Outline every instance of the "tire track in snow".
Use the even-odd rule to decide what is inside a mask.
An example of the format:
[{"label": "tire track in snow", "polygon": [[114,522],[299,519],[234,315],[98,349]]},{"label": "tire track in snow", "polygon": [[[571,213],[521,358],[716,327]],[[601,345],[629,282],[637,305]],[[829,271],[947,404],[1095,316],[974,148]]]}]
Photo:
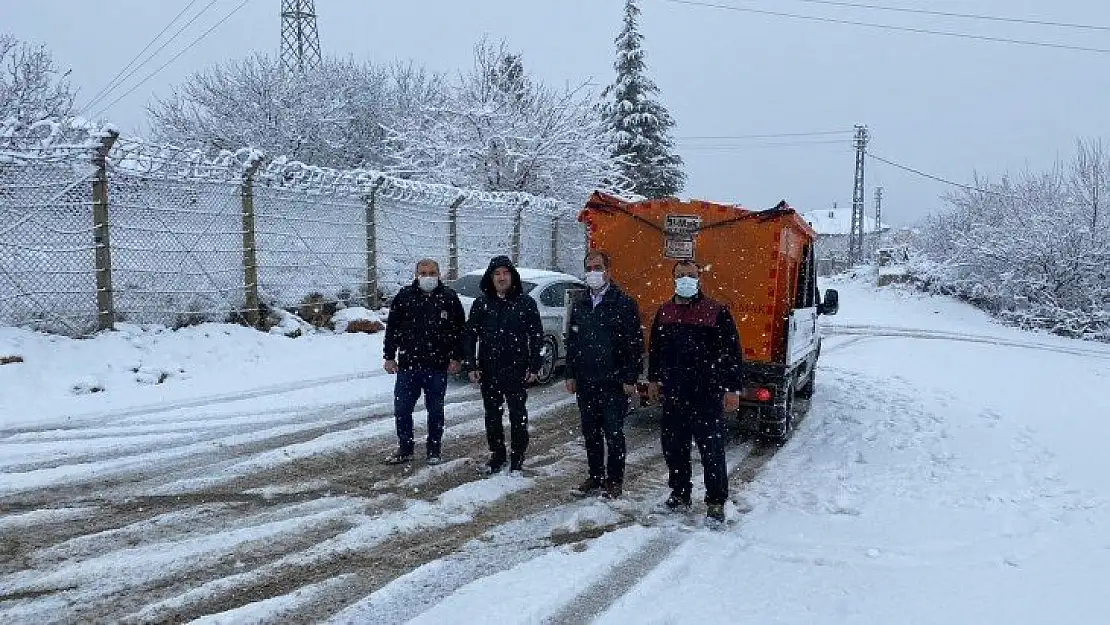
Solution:
[{"label": "tire track in snow", "polygon": [[[338,415],[321,418],[319,410],[313,409],[284,413],[273,412],[264,414],[287,414],[281,422],[273,423],[269,434],[255,422],[243,421],[235,427],[185,440],[173,437],[124,451],[106,450],[88,450],[70,458],[36,462],[26,459],[22,464],[6,467],[4,474],[9,488],[0,490],[0,504],[19,507],[18,499],[35,506],[50,505],[51,501],[79,501],[87,496],[90,487],[99,492],[106,488],[147,481],[170,482],[172,473],[196,470],[210,474],[215,465],[312,441],[322,436],[362,428],[374,429],[376,423],[392,431],[392,406],[381,403],[352,402],[340,405],[347,414],[364,408],[370,413],[351,418]],[[448,408],[472,401],[477,392],[461,392],[448,399]],[[79,432],[73,432],[74,439],[79,439]]]},{"label": "tire track in snow", "polygon": [[208,395],[191,399],[155,403],[124,409],[70,415],[60,422],[54,421],[34,427],[23,427],[0,429],[0,439],[18,434],[37,431],[42,427],[65,427],[74,423],[101,424],[118,422],[130,418],[194,408],[198,408],[290,393],[325,386],[389,375],[380,371],[365,371],[354,373],[340,374],[265,386],[247,390]]},{"label": "tire track in snow", "polygon": [[[264,552],[237,567],[220,558],[197,561],[206,564],[175,573],[172,584],[144,583],[140,579],[127,589],[78,602],[85,618],[114,620],[161,601],[178,606],[164,616],[177,620],[200,617],[283,595],[343,575],[351,575],[344,584],[329,585],[298,613],[297,620],[313,621],[330,615],[420,565],[458,552],[466,543],[495,528],[561,505],[573,507],[584,505],[568,491],[584,475],[584,457],[580,443],[576,410],[570,405],[549,415],[537,416],[533,422],[533,444],[529,472],[538,472],[535,486],[475,510],[474,519],[460,525],[404,531],[363,552],[342,552],[305,562],[298,556],[333,538],[342,526],[268,543]],[[315,475],[325,482],[296,493],[267,495],[235,489],[186,493],[170,497],[140,497],[115,505],[130,506],[130,513],[151,520],[150,510],[182,517],[175,523],[153,523],[160,531],[154,534],[107,532],[107,537],[83,533],[86,557],[106,556],[121,549],[120,540],[142,547],[195,534],[205,535],[252,523],[249,518],[283,518],[282,506],[294,502],[326,501],[342,492],[333,481],[364,469],[362,483],[374,486],[360,495],[377,494],[374,516],[388,515],[401,510],[414,494],[422,501],[433,500],[451,488],[475,480],[474,470],[463,462],[445,475],[422,480],[410,471],[368,462],[350,467],[349,458],[336,455],[335,465]],[[627,495],[650,507],[665,495],[665,469],[659,449],[657,424],[649,417],[629,419],[629,480],[635,483]],[[480,464],[485,457],[485,441],[479,417],[465,422],[480,426],[452,444]],[[626,516],[618,526],[545,540],[541,547],[583,540],[645,520],[643,514]],[[535,415],[568,397],[556,388],[548,387],[535,395],[553,401],[532,408]],[[215,501],[226,504],[199,523],[194,510]],[[530,556],[537,544],[521,545],[518,557]],[[389,435],[378,442],[383,453],[394,445]],[[28,605],[44,607],[57,600],[45,597]],[[206,586],[212,594],[189,592]],[[113,512],[99,509],[98,514],[114,517]],[[479,567],[477,573],[488,576],[490,570]],[[174,596],[192,597],[175,604]],[[75,607],[71,606],[53,614],[64,614]],[[23,552],[34,555],[34,544]],[[256,577],[241,574],[258,570]],[[273,565],[284,561],[294,566]],[[280,472],[269,477],[280,480]],[[293,478],[303,482],[304,474]]]},{"label": "tire track in snow", "polygon": [[[820,332],[825,336],[903,337],[927,340],[944,340],[1021,348],[1106,359],[1110,359],[1110,350],[1093,347],[1054,345],[1040,342],[1010,339],[995,336],[934,330],[928,330],[877,325],[828,325],[820,327]],[[848,346],[845,344],[837,347]]]},{"label": "tire track in snow", "polygon": [[[137,497],[121,501],[102,503],[104,507],[96,509],[96,516],[110,519],[109,523],[118,527],[121,520],[139,524],[144,520],[176,513],[186,520],[196,507],[213,501],[230,503],[218,514],[205,519],[205,527],[199,529],[202,534],[219,530],[264,506],[271,507],[293,499],[334,498],[337,494],[329,484],[290,496],[275,496],[238,492],[198,492],[169,497]],[[376,460],[384,455],[384,450],[395,446],[390,418],[389,435],[381,438],[383,453],[374,455],[374,461],[367,466],[387,482],[399,482],[411,477],[405,473],[398,474],[395,467],[385,467]],[[160,533],[154,536],[137,536],[132,539],[146,545],[152,540],[174,540],[173,527],[168,529],[159,523]],[[26,554],[38,552],[45,546],[34,537],[23,535],[19,550]],[[80,524],[62,522],[61,526],[66,528],[72,539],[94,536],[86,533],[90,528],[82,528]],[[467,437],[476,449],[485,447],[484,436],[475,434]],[[387,513],[389,508],[401,509],[404,499],[394,496],[393,504],[385,506]],[[473,470],[465,470],[459,484],[474,480]],[[554,394],[549,387],[534,394],[548,400]],[[113,529],[103,529],[101,538],[108,544],[112,539]],[[564,431],[558,434],[563,437],[566,431],[576,430],[556,423],[553,428]],[[278,550],[274,554],[288,555],[280,548],[280,542],[267,548]],[[533,406],[533,414],[538,415],[547,408],[542,406]],[[467,422],[477,423],[481,421],[480,413],[476,413]],[[8,561],[19,562],[27,557],[14,554]],[[195,529],[186,521],[182,531],[187,534]],[[145,595],[152,591],[135,588],[135,595]],[[343,458],[337,458],[336,467],[344,466]],[[541,415],[537,421],[546,422],[549,418]],[[117,508],[125,509],[122,520]],[[396,485],[396,491],[405,490]],[[115,597],[110,604],[121,598]],[[54,534],[53,539],[62,537]],[[378,490],[387,491],[387,487]]]},{"label": "tire track in snow", "polygon": [[[597,586],[575,598],[561,611],[545,621],[556,624],[582,624],[591,622],[596,616],[606,611],[668,557],[688,539],[691,527],[690,516],[670,512],[652,513],[649,501],[653,499],[657,502],[670,491],[665,479],[656,480],[656,490],[639,489],[637,499],[640,504],[632,516],[637,524],[662,527],[666,531],[624,561],[617,564],[605,584]],[[730,509],[731,524],[738,521],[735,515],[742,515],[747,510],[737,510],[736,501],[754,481],[780,448],[778,444],[740,438],[740,443],[726,451],[726,459],[729,472]],[[699,484],[698,473],[700,462],[695,462],[692,499],[704,496],[704,483]],[[809,402],[795,409],[795,427],[800,426],[808,416]],[[627,524],[623,523],[612,528],[619,529]]]}]

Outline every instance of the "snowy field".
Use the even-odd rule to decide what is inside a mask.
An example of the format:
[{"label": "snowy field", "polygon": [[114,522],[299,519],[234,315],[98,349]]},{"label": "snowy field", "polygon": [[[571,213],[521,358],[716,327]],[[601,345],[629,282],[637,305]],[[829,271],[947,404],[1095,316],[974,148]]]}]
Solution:
[{"label": "snowy field", "polygon": [[690,515],[669,515],[658,508],[667,491],[655,415],[630,417],[626,497],[616,502],[572,497],[568,490],[585,475],[574,404],[558,384],[534,389],[530,397],[532,445],[523,474],[481,479],[476,470],[486,458],[480,401],[475,388],[456,382],[449,389],[444,465],[388,467],[379,462],[392,449],[391,378],[380,371],[382,335],[315,335],[293,339],[215,324],[169,332],[130,328],[83,342],[0,328],[0,356],[20,355],[25,362],[0,366],[0,622],[399,623],[1096,623],[1110,612],[1105,580],[1110,574],[1110,463],[1103,449],[1110,434],[1110,346],[1014,330],[959,302],[894,288],[876,289],[858,281],[834,280],[822,286],[840,289],[841,314],[823,319],[825,339],[815,396],[808,406],[799,401],[799,429],[781,450],[736,438],[728,448],[732,495],[725,529],[706,529],[698,490]]}]

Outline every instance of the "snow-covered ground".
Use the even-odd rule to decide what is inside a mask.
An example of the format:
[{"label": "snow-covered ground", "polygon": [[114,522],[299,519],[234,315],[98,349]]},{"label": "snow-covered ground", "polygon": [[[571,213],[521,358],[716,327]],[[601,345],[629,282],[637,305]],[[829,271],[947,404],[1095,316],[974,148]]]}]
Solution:
[{"label": "snow-covered ground", "polygon": [[0,356],[20,355],[24,362],[0,367],[0,429],[30,426],[73,425],[142,410],[161,410],[171,406],[193,407],[226,402],[236,396],[251,400],[250,408],[260,410],[297,404],[310,406],[340,394],[348,399],[376,396],[391,389],[392,381],[381,368],[383,332],[335,334],[326,331],[296,338],[274,333],[267,334],[232,324],[204,324],[172,331],[159,326],[120,325],[118,331],[80,340],[0,326]]},{"label": "snow-covered ground", "polygon": [[822,286],[840,289],[841,313],[823,320],[825,341],[815,396],[791,441],[773,455],[738,441],[729,446],[732,492],[728,528],[704,529],[697,504],[689,517],[660,514],[656,504],[667,492],[654,421],[629,420],[629,470],[625,501],[578,500],[565,493],[584,471],[572,402],[557,384],[531,393],[533,444],[524,474],[481,480],[472,468],[485,458],[480,406],[472,386],[451,385],[444,465],[383,468],[376,460],[393,446],[389,377],[380,372],[381,335],[316,335],[292,339],[216,324],[172,332],[128,330],[80,342],[0,328],[0,355],[22,355],[26,362],[0,366],[0,561],[0,622],[59,622],[82,620],[242,622],[320,621],[342,623],[458,622],[741,623],[990,623],[1103,622],[1110,609],[1105,580],[1110,574],[1110,463],[1103,449],[1110,434],[1110,346],[1018,331],[954,300],[840,279]]}]

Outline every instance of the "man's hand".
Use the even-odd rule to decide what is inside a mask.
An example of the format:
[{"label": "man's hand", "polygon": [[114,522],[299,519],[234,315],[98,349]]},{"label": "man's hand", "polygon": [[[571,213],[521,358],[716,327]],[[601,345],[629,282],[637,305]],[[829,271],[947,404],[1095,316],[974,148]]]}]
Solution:
[{"label": "man's hand", "polygon": [[384,361],[383,368],[388,374],[396,374],[399,368],[396,360],[392,359],[388,359]]},{"label": "man's hand", "polygon": [[479,370],[470,371],[468,375],[470,382],[475,383],[479,383],[481,380],[481,374]]},{"label": "man's hand", "polygon": [[461,361],[453,359],[449,361],[449,365],[447,370],[449,374],[453,375],[458,374],[461,370]]},{"label": "man's hand", "polygon": [[567,379],[565,382],[565,386],[568,393],[576,394],[577,390],[576,379]]},{"label": "man's hand", "polygon": [[657,382],[649,382],[648,389],[648,396],[650,400],[654,402],[658,402],[660,397],[660,384]]},{"label": "man's hand", "polygon": [[622,388],[625,394],[631,396],[635,395],[637,392],[637,384],[622,384]]},{"label": "man's hand", "polygon": [[537,374],[532,372],[528,372],[525,377],[525,383],[529,384],[533,384],[537,382],[538,378]]},{"label": "man's hand", "polygon": [[723,401],[723,407],[726,412],[733,412],[739,410],[739,394],[736,392],[730,391],[725,393]]}]

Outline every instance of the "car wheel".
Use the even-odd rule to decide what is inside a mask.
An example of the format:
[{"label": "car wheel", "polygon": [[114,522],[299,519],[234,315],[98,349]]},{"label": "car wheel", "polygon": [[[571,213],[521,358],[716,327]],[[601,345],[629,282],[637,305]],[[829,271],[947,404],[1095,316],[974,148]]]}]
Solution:
[{"label": "car wheel", "polygon": [[541,367],[537,377],[537,383],[544,384],[550,382],[554,375],[556,367],[555,365],[557,357],[557,345],[554,337],[548,336],[544,338],[541,348]]}]

